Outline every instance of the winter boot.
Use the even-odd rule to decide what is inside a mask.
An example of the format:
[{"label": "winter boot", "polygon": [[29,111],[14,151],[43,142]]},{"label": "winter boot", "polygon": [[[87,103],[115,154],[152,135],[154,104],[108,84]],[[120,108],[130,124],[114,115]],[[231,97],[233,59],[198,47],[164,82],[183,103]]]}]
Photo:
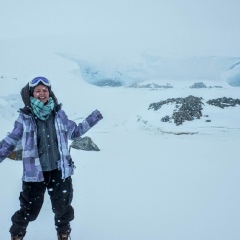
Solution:
[{"label": "winter boot", "polygon": [[58,236],[58,240],[71,240],[70,236],[68,235],[70,234],[59,234]]},{"label": "winter boot", "polygon": [[11,236],[11,240],[23,240],[23,237],[25,236],[21,236],[17,235],[18,236]]}]

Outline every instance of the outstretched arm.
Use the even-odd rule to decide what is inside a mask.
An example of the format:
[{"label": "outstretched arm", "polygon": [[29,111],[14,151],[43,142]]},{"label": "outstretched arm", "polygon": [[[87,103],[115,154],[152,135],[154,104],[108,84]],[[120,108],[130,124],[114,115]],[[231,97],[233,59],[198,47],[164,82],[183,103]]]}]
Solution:
[{"label": "outstretched arm", "polygon": [[23,131],[23,125],[21,122],[21,117],[20,117],[15,121],[14,126],[14,128],[11,133],[2,140],[0,146],[0,162],[2,162],[5,158],[9,156],[9,155],[15,148],[18,142],[22,137]]},{"label": "outstretched arm", "polygon": [[71,133],[69,137],[69,139],[74,139],[81,136],[86,133],[86,132],[100,121],[103,117],[101,113],[97,110],[95,110],[82,122],[77,125],[72,121],[70,119],[68,123],[69,125],[69,129],[72,129]]}]

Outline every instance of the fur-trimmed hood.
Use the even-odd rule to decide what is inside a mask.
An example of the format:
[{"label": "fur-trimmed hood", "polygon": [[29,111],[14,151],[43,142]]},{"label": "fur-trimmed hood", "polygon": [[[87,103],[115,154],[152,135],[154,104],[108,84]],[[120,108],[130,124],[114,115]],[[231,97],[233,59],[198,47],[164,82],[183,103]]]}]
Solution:
[{"label": "fur-trimmed hood", "polygon": [[[29,83],[24,87],[23,87],[20,93],[24,104],[24,108],[20,109],[20,111],[26,114],[28,114],[32,113],[32,110],[30,102],[30,96],[29,87]],[[59,104],[57,99],[55,95],[52,90],[50,90],[49,95],[50,98],[51,96],[53,100],[55,105],[55,111],[57,111],[61,109],[61,104]]]}]

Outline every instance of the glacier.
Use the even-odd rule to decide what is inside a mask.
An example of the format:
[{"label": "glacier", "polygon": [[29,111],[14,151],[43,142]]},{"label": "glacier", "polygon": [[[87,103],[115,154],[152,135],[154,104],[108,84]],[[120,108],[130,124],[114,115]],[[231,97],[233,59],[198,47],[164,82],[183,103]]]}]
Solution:
[{"label": "glacier", "polygon": [[166,57],[150,54],[141,54],[141,61],[135,63],[135,65],[126,63],[124,64],[115,65],[111,63],[101,62],[103,63],[89,61],[80,57],[62,53],[56,53],[59,55],[78,64],[80,74],[85,81],[91,84],[104,87],[109,86],[107,87],[129,86],[138,83],[151,81],[156,83],[159,82],[168,82],[172,80],[187,81],[199,81],[210,80],[228,84],[234,87],[240,87],[240,57],[205,56],[185,57]]}]

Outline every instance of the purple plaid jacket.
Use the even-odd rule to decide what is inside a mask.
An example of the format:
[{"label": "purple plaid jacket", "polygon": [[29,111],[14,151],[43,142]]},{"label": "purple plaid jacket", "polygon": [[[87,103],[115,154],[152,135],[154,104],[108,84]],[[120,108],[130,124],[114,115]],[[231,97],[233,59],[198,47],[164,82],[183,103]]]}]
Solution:
[{"label": "purple plaid jacket", "polygon": [[[0,163],[13,151],[16,146],[18,141],[22,140],[23,153],[22,151],[23,167],[23,175],[22,180],[28,182],[39,182],[44,181],[43,173],[41,167],[38,153],[37,142],[37,127],[32,115],[28,115],[20,112],[18,119],[14,122],[14,128],[8,136],[4,138],[0,147]],[[58,141],[58,146],[60,154],[60,159],[58,162],[58,167],[62,172],[62,178],[64,179],[69,176],[73,175],[73,165],[71,157],[68,148],[68,140],[72,140],[75,138],[79,137],[85,133],[100,120],[102,119],[102,116],[98,110],[96,110],[91,114],[81,123],[77,124],[69,119],[63,110],[59,110],[56,114],[55,119],[55,124]]]}]

